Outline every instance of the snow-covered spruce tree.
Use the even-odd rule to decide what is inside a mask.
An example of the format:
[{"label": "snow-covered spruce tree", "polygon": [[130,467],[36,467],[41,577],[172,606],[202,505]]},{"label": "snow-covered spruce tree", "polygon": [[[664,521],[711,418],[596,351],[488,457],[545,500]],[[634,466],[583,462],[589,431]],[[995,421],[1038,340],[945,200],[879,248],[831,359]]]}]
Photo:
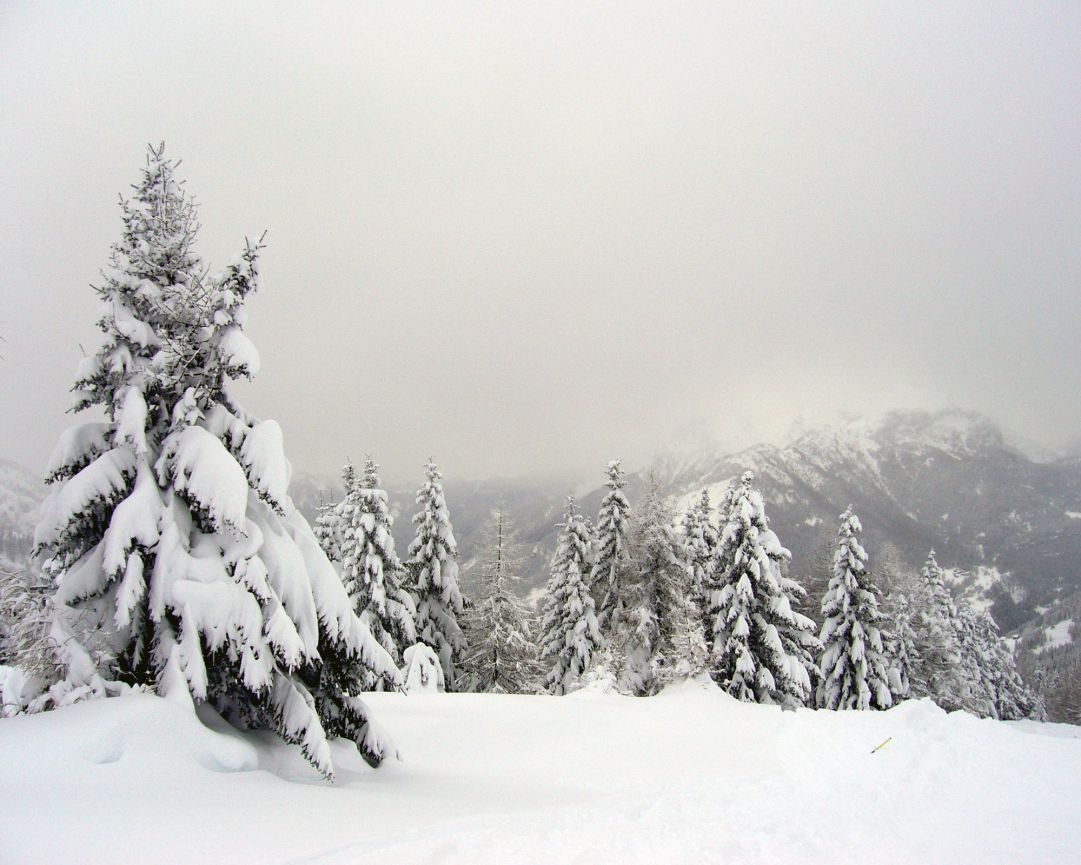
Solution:
[{"label": "snow-covered spruce tree", "polygon": [[[385,491],[381,489],[377,465],[367,456],[363,477],[347,470],[344,477],[349,484],[339,514],[337,531],[342,580],[357,612],[386,651],[400,664],[405,650],[416,642],[414,618],[416,610],[413,598],[403,586],[404,568],[397,556],[391,531],[392,521]],[[367,689],[381,688],[384,683],[381,677],[370,675]]]},{"label": "snow-covered spruce tree", "polygon": [[551,575],[546,588],[542,625],[543,640],[541,658],[552,664],[544,682],[552,693],[563,696],[572,688],[589,666],[601,641],[593,599],[586,581],[592,562],[591,539],[585,521],[577,511],[573,497],[568,497],[558,548],[552,562]]},{"label": "snow-covered spruce tree", "polygon": [[590,584],[597,609],[598,621],[601,627],[606,630],[621,601],[621,577],[631,555],[628,542],[630,505],[623,491],[626,485],[620,459],[609,462],[606,467],[608,492],[602,501],[596,529],[596,559],[589,577]]},{"label": "snow-covered spruce tree", "polygon": [[[327,502],[320,505],[313,529],[323,551],[331,561],[337,563],[341,563],[341,528],[345,514],[346,498],[343,494],[342,500]],[[350,462],[344,466],[342,473],[343,490],[347,492],[355,486],[356,480],[355,468]]]},{"label": "snow-covered spruce tree", "polygon": [[6,674],[0,676],[0,717],[8,717],[18,713],[25,708],[24,689],[28,686],[39,691],[60,681],[66,672],[57,662],[57,647],[51,632],[54,615],[49,585],[6,566],[0,566],[0,665],[8,667]]},{"label": "snow-covered spruce tree", "polygon": [[738,479],[731,479],[715,509],[717,516],[715,533],[716,531],[715,557],[722,552],[721,537],[721,532],[728,521],[742,483],[742,477]]},{"label": "snow-covered spruce tree", "polygon": [[338,525],[337,502],[328,502],[323,500],[317,509],[316,518],[312,526],[314,534],[321,549],[331,562],[340,562],[340,552],[337,534]]},{"label": "snow-covered spruce tree", "polygon": [[1038,689],[1040,703],[1045,706],[1049,718],[1058,722],[1081,724],[1081,663],[1074,653],[1069,654],[1052,667],[1042,666],[1035,668],[1032,673],[1032,677]]},{"label": "snow-covered spruce tree", "polygon": [[708,490],[704,489],[699,500],[692,505],[685,515],[683,521],[683,534],[688,553],[691,570],[690,595],[692,601],[703,616],[705,609],[705,586],[708,576],[714,564],[718,542],[717,531],[712,522],[712,509]]},{"label": "snow-covered spruce tree", "polygon": [[458,583],[457,547],[441,482],[442,475],[430,457],[426,467],[426,481],[417,494],[416,503],[421,509],[413,518],[415,536],[408,550],[409,588],[414,597],[416,606],[415,627],[417,640],[429,645],[438,655],[443,668],[446,690],[456,690],[458,669],[465,642],[458,620],[464,609],[463,600]]},{"label": "snow-covered spruce tree", "polygon": [[998,627],[989,613],[985,611],[976,615],[976,643],[981,654],[984,686],[990,696],[995,712],[994,716],[1002,720],[1016,720],[1026,718],[1047,721],[1046,705],[1038,693],[1026,683],[1017,668],[1013,652],[999,634]]},{"label": "snow-covered spruce tree", "polygon": [[622,644],[625,660],[620,685],[623,692],[640,695],[654,694],[669,683],[695,675],[704,669],[707,652],[700,613],[692,598],[692,575],[682,538],[674,531],[672,514],[660,495],[653,478],[641,504],[634,510],[630,537],[631,565],[626,570],[622,586],[623,604],[618,608],[609,633],[609,640]]},{"label": "snow-covered spruce tree", "polygon": [[912,623],[912,611],[907,595],[897,590],[889,599],[889,605],[892,610],[891,631],[889,638],[889,652],[891,663],[889,672],[890,690],[895,701],[908,698],[919,675],[920,659]]},{"label": "snow-covered spruce tree", "polygon": [[888,709],[893,703],[889,682],[890,660],[887,653],[888,637],[884,638],[880,627],[888,619],[879,609],[879,590],[871,580],[867,567],[867,555],[859,540],[862,525],[850,506],[841,516],[832,578],[822,601],[823,624],[820,636],[823,647],[819,658],[820,678],[816,692],[816,704],[821,709]]},{"label": "snow-covered spruce tree", "polygon": [[989,659],[984,657],[984,646],[977,634],[977,615],[965,599],[955,602],[957,617],[955,622],[961,659],[960,670],[965,683],[965,700],[962,706],[964,710],[979,717],[997,717],[997,713],[987,677],[990,671],[984,668]]},{"label": "snow-covered spruce tree", "polygon": [[707,640],[710,645],[710,671],[715,681],[732,696],[744,701],[798,706],[806,704],[812,697],[811,673],[816,670],[813,658],[820,647],[811,620],[792,609],[805,594],[798,584],[783,574],[790,555],[769,527],[761,494],[752,487],[753,473],[745,472],[732,494],[725,521],[720,530],[717,564],[707,586],[709,601]]},{"label": "snow-covered spruce tree", "polygon": [[124,228],[101,287],[103,346],[79,368],[74,409],[100,407],[106,419],[79,424],[62,435],[48,467],[49,495],[36,535],[36,551],[55,586],[53,636],[64,678],[40,695],[32,708],[47,708],[87,696],[116,693],[131,685],[172,693],[184,689],[242,727],[269,729],[301,747],[308,760],[328,777],[333,771],[327,737],[349,737],[373,766],[394,749],[371,721],[353,686],[362,672],[398,681],[396,665],[353,611],[340,580],[287,493],[290,468],[283,455],[281,429],[274,421],[257,421],[237,405],[228,393],[229,380],[255,374],[259,356],[243,332],[245,298],[257,288],[257,243],[218,276],[210,276],[195,253],[196,213],[161,148],[152,150],[132,200],[122,202]]},{"label": "snow-covered spruce tree", "polygon": [[737,493],[741,487],[741,479],[732,479],[716,507],[717,517],[715,530],[716,538],[712,561],[704,572],[703,595],[703,614],[706,625],[707,642],[712,631],[710,607],[710,596],[718,574],[726,572],[731,566],[736,547],[731,545],[725,546],[722,542],[722,533],[726,525],[730,522]]},{"label": "snow-covered spruce tree", "polygon": [[957,604],[961,665],[968,687],[968,698],[964,708],[972,714],[1004,720],[1027,718],[1046,720],[1046,709],[1038,695],[1027,686],[1017,670],[1012,652],[1000,637],[996,623],[987,612],[977,612],[963,599]]},{"label": "snow-covered spruce tree", "polygon": [[498,693],[532,693],[539,687],[543,671],[539,657],[537,616],[513,590],[521,582],[522,547],[504,506],[501,502],[481,527],[477,561],[475,565],[477,592],[466,614],[467,647],[461,663],[462,678],[469,690]]},{"label": "snow-covered spruce tree", "polygon": [[957,609],[944,580],[943,572],[937,561],[932,549],[920,573],[920,589],[917,601],[918,608],[917,649],[920,657],[919,674],[913,682],[912,696],[929,696],[941,707],[950,711],[964,708],[970,700],[970,684],[964,673],[959,636],[961,632]]}]

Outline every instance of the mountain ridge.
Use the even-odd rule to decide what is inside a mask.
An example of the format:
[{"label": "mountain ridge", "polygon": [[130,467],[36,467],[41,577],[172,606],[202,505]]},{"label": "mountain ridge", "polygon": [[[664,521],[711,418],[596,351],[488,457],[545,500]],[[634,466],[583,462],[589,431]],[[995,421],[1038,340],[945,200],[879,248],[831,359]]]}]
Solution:
[{"label": "mountain ridge", "polygon": [[[872,565],[888,550],[910,568],[916,568],[933,546],[943,564],[957,570],[956,587],[992,610],[1003,629],[1015,629],[1081,591],[1081,457],[1064,457],[1048,462],[1034,460],[1010,442],[996,423],[979,413],[953,409],[934,412],[895,411],[799,429],[785,444],[758,444],[725,455],[699,443],[691,451],[662,454],[648,466],[627,472],[628,494],[634,504],[653,476],[679,518],[706,488],[715,504],[731,481],[750,469],[765,497],[772,526],[793,554],[791,573],[808,578],[832,543],[838,515],[851,503],[862,518]],[[450,472],[444,484],[467,576],[477,530],[492,506],[502,499],[518,526],[529,554],[524,565],[524,591],[536,591],[544,585],[566,494],[577,490],[580,507],[588,516],[597,513],[604,491],[600,465],[595,480],[459,479]],[[28,553],[43,486],[29,471],[0,458],[0,553],[10,559]],[[289,487],[298,507],[312,520],[320,503],[338,494],[336,479],[297,470]],[[398,547],[403,550],[411,537],[414,488],[399,484],[388,489]]]}]

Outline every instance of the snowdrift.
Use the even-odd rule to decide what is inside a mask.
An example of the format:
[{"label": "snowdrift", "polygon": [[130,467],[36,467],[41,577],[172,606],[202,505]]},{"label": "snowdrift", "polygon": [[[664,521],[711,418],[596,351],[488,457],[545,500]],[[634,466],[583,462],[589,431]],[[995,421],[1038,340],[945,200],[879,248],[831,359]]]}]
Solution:
[{"label": "snowdrift", "polygon": [[208,713],[197,719],[184,703],[143,695],[80,704],[46,714],[0,721],[0,787],[4,792],[0,861],[15,863],[350,863],[729,863],[1045,863],[1077,861],[1077,804],[1081,799],[1081,728],[998,722],[943,712],[928,701],[909,702],[887,712],[788,711],[736,702],[707,684],[692,681],[649,699],[582,691],[565,698],[466,694],[372,694],[365,697],[396,740],[405,760],[370,771],[350,747],[335,748],[339,782],[328,785],[295,753],[269,735],[239,735]]}]

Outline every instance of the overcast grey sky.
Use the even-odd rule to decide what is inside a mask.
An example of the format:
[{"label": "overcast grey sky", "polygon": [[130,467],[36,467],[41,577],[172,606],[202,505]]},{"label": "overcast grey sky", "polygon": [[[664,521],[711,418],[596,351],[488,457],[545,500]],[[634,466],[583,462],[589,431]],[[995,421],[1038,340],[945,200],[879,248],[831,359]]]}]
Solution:
[{"label": "overcast grey sky", "polygon": [[250,332],[263,356],[262,372],[243,394],[249,409],[281,421],[294,465],[325,471],[370,449],[394,475],[414,474],[429,451],[458,476],[584,470],[620,453],[639,460],[690,423],[706,424],[727,444],[777,435],[795,421],[896,406],[954,404],[980,410],[1041,443],[1055,447],[1081,434],[1081,3],[580,3],[418,4],[7,3],[0,6],[0,353],[0,454],[39,470],[62,429],[79,351],[97,346],[95,280],[120,229],[117,195],[137,179],[146,143],[163,139],[201,205],[203,258],[220,266],[240,249],[244,235],[268,231],[261,294],[250,303]]}]

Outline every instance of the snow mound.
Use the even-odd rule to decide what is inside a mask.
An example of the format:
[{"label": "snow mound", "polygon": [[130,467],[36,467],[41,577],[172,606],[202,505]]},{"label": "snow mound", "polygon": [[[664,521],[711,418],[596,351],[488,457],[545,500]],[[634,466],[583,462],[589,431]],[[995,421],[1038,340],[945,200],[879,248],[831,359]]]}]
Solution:
[{"label": "snow mound", "polygon": [[404,650],[403,674],[406,692],[411,694],[428,693],[438,693],[445,690],[445,681],[438,657],[430,647],[422,643],[418,643]]},{"label": "snow mound", "polygon": [[0,762],[7,766],[25,764],[27,739],[48,742],[48,748],[30,748],[35,754],[35,772],[70,771],[77,776],[87,765],[123,763],[135,773],[152,766],[157,771],[189,771],[194,767],[215,772],[251,771],[259,767],[257,749],[217,718],[218,730],[207,726],[185,704],[148,694],[133,694],[122,698],[88,701],[41,715],[21,716],[3,721],[3,734],[0,738]]},{"label": "snow mound", "polygon": [[656,698],[621,697],[586,689],[569,698],[522,695],[373,693],[364,696],[409,757],[374,771],[343,771],[337,751],[338,784],[314,781],[266,736],[224,731],[214,716],[198,719],[182,704],[142,695],[82,704],[43,715],[0,721],[0,789],[16,792],[5,799],[0,862],[55,863],[215,863],[500,863],[825,863],[1036,863],[1076,861],[1076,804],[1081,798],[1081,731],[1074,727],[1026,722],[1004,723],[943,711],[928,700],[910,701],[885,712],[783,710],[735,701],[702,679],[670,686]]}]

